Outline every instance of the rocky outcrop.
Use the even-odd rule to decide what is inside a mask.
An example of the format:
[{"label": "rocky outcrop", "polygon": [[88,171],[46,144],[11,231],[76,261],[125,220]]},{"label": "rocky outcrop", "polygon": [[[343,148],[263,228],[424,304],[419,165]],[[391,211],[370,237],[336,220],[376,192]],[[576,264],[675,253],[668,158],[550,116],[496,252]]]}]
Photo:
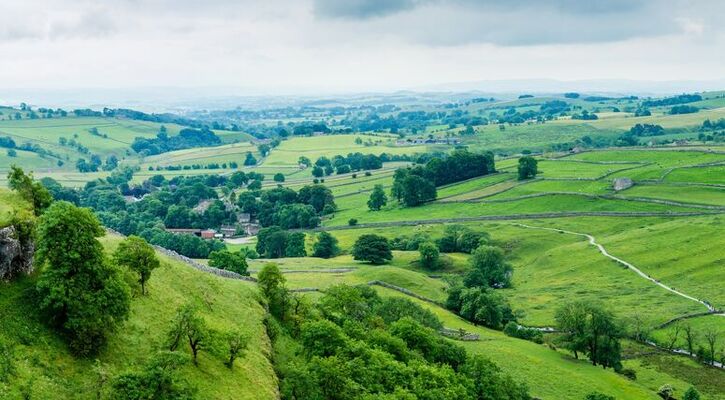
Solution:
[{"label": "rocky outcrop", "polygon": [[33,269],[34,244],[31,242],[24,243],[19,239],[18,234],[14,226],[9,226],[4,228],[0,229],[0,280],[9,280],[21,274],[29,274]]}]

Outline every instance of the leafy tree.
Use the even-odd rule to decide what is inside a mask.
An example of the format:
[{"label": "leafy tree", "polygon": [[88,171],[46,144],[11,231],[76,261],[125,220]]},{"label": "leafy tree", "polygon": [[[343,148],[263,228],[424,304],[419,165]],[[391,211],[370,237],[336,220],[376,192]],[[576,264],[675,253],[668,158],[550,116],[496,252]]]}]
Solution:
[{"label": "leafy tree", "polygon": [[512,311],[507,301],[498,293],[491,289],[484,287],[473,287],[469,288],[453,287],[449,292],[449,297],[447,303],[452,309],[468,320],[477,323],[496,329],[500,329],[507,323],[515,319]]},{"label": "leafy tree", "polygon": [[364,234],[357,239],[353,247],[352,252],[354,259],[369,262],[373,264],[383,264],[392,259],[392,254],[388,240],[385,237],[373,234]]},{"label": "leafy tree", "polygon": [[209,345],[210,337],[210,333],[203,318],[199,313],[196,307],[190,304],[186,304],[178,309],[175,317],[172,323],[172,327],[168,333],[168,346],[170,351],[175,351],[184,340],[188,343],[193,356],[194,364],[198,365],[198,353]]},{"label": "leafy tree", "polygon": [[308,357],[318,356],[323,357],[329,357],[335,355],[338,351],[346,346],[348,338],[340,327],[328,320],[321,320],[319,321],[309,322],[302,325],[300,338],[303,346]]},{"label": "leafy tree", "polygon": [[314,184],[312,185],[306,185],[299,190],[298,197],[299,202],[312,206],[317,213],[322,213],[325,208],[329,206],[334,210],[336,207],[331,190],[325,186],[320,184]]},{"label": "leafy tree", "polygon": [[239,356],[243,354],[249,343],[249,336],[243,332],[239,331],[234,331],[226,334],[225,339],[227,346],[229,354],[229,359],[225,364],[229,369],[233,368],[234,362]]},{"label": "leafy tree", "polygon": [[267,300],[269,306],[269,310],[272,315],[280,319],[284,318],[288,307],[289,294],[285,286],[286,280],[276,264],[269,263],[262,268],[257,277],[258,285],[262,293]]},{"label": "leafy tree", "polygon": [[220,269],[232,271],[241,275],[248,276],[249,274],[247,271],[248,265],[246,259],[246,255],[240,251],[238,252],[230,252],[226,250],[220,250],[218,251],[214,251],[209,254],[209,266]]},{"label": "leafy tree", "polygon": [[132,235],[123,240],[119,245],[117,249],[114,253],[114,261],[118,264],[126,267],[139,275],[139,281],[142,291],[142,295],[146,293],[145,289],[145,285],[154,269],[158,268],[160,264],[153,248],[142,238]]},{"label": "leafy tree", "polygon": [[402,182],[402,201],[405,206],[412,207],[420,205],[436,199],[436,189],[433,183],[420,176],[414,175],[408,175]]},{"label": "leafy tree", "polygon": [[700,400],[700,395],[698,391],[692,386],[690,386],[685,392],[683,395],[683,400]]},{"label": "leafy tree", "polygon": [[338,246],[338,240],[332,235],[325,231],[323,231],[317,234],[317,240],[313,246],[313,257],[328,258],[334,257],[339,254],[340,250]]},{"label": "leafy tree", "polygon": [[260,154],[264,157],[266,157],[269,153],[271,149],[271,147],[267,144],[262,144],[258,146],[258,150]]},{"label": "leafy tree", "polygon": [[13,165],[8,175],[8,186],[13,190],[19,193],[22,198],[33,206],[33,209],[36,216],[40,215],[45,209],[49,207],[53,199],[50,193],[40,182],[34,181],[32,174],[26,175],[20,167]]},{"label": "leafy tree", "polygon": [[274,181],[277,182],[281,183],[285,181],[285,178],[284,174],[280,173],[276,173],[273,178]]},{"label": "leafy tree", "polygon": [[320,178],[324,176],[325,174],[325,173],[322,167],[315,165],[312,170],[312,175],[317,178]]},{"label": "leafy tree", "polygon": [[438,330],[443,328],[443,324],[436,315],[429,310],[406,298],[400,297],[384,297],[378,302],[374,304],[373,309],[374,314],[382,318],[386,324],[391,324],[405,317],[411,318],[423,325],[432,329]]},{"label": "leafy tree", "polygon": [[244,163],[245,166],[254,166],[257,164],[257,160],[253,155],[251,152],[247,152]]},{"label": "leafy tree", "polygon": [[511,277],[513,270],[510,264],[505,261],[504,257],[503,250],[497,247],[483,245],[477,248],[471,255],[469,262],[471,268],[466,274],[464,278],[464,282],[467,287],[473,287],[480,286],[500,288],[511,286]]},{"label": "leafy tree", "polygon": [[387,204],[387,197],[385,193],[382,185],[378,184],[374,186],[374,188],[367,203],[369,209],[373,211],[378,211]]},{"label": "leafy tree", "polygon": [[114,400],[191,400],[195,398],[196,390],[187,381],[180,377],[177,371],[188,362],[188,356],[173,352],[159,352],[153,356],[149,362],[140,370],[125,372],[114,378],[111,385],[110,398]]},{"label": "leafy tree", "polygon": [[418,249],[420,254],[420,261],[422,266],[427,269],[434,269],[438,267],[439,261],[439,251],[435,244],[431,242],[425,242],[420,244]]},{"label": "leafy tree", "polygon": [[524,180],[528,179],[535,178],[538,171],[537,165],[538,163],[536,159],[530,156],[526,156],[519,158],[518,167],[518,180]]},{"label": "leafy tree", "polygon": [[496,399],[519,400],[530,400],[531,398],[525,385],[517,383],[508,375],[504,374],[498,366],[488,359],[480,355],[474,355],[466,360],[460,371],[465,376],[472,380],[472,393],[475,399]]},{"label": "leafy tree", "polygon": [[72,351],[80,355],[89,355],[94,353],[103,345],[108,334],[116,329],[129,313],[130,303],[128,288],[122,278],[119,270],[108,262],[104,254],[102,245],[96,238],[106,234],[99,222],[89,209],[78,208],[67,202],[61,201],[55,203],[48,208],[39,221],[36,260],[43,269],[37,284],[37,289],[40,296],[40,309],[48,314],[49,321],[67,335]]},{"label": "leafy tree", "polygon": [[285,250],[285,257],[305,257],[307,254],[305,247],[305,234],[301,232],[296,232],[288,235],[287,238]]},{"label": "leafy tree", "polygon": [[585,353],[594,365],[601,365],[605,368],[611,367],[618,371],[621,367],[620,356],[620,345],[619,340],[622,335],[621,330],[611,313],[600,306],[584,302],[575,302],[564,305],[558,309],[555,316],[558,330],[562,332],[559,340],[564,347],[572,351],[577,359],[579,353]]}]

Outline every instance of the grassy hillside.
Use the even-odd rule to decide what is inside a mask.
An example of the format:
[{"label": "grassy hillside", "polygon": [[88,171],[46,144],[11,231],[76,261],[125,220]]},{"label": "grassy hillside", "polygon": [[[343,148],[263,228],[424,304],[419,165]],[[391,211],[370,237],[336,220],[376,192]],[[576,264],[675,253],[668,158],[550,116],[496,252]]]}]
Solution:
[{"label": "grassy hillside", "polygon": [[[199,304],[204,318],[210,328],[223,332],[238,328],[248,333],[251,338],[249,349],[231,371],[223,365],[224,356],[201,351],[198,366],[188,365],[181,370],[181,375],[199,389],[200,398],[219,399],[275,399],[277,390],[276,379],[269,359],[271,348],[262,323],[264,311],[259,302],[256,288],[250,283],[225,279],[203,273],[177,261],[161,256],[162,266],[154,272],[148,284],[149,295],[142,296],[135,292],[131,305],[131,314],[120,330],[111,337],[107,346],[98,356],[98,361],[78,359],[70,355],[63,341],[39,319],[34,304],[34,286],[36,275],[11,283],[0,283],[0,336],[16,345],[18,376],[10,378],[8,387],[0,386],[0,398],[20,398],[20,389],[28,386],[33,399],[94,399],[99,385],[99,367],[109,377],[143,364],[153,352],[161,348],[166,332],[178,306],[190,301]],[[102,241],[107,251],[112,251],[120,240],[119,236],[106,236]]]}]

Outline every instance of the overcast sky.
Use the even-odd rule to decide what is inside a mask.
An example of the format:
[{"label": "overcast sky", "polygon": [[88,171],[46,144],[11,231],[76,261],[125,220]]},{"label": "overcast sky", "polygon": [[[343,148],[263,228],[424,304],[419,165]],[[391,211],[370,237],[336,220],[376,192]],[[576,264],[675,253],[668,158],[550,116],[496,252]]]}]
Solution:
[{"label": "overcast sky", "polygon": [[544,78],[554,79],[717,80],[725,78],[725,1],[717,0],[287,0],[26,0],[4,1],[0,10],[0,88],[127,88],[150,87],[232,87],[262,90],[391,90],[421,87],[450,82]]}]

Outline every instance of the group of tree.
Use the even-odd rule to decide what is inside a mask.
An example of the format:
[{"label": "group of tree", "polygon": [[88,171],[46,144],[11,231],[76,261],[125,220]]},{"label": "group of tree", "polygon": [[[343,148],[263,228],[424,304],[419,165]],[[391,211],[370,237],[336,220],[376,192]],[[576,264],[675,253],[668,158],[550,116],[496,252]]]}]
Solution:
[{"label": "group of tree", "polygon": [[653,100],[649,100],[643,101],[641,105],[645,107],[649,107],[666,106],[675,105],[694,102],[702,100],[702,96],[698,94],[683,94],[681,95]]},{"label": "group of tree", "polygon": [[273,341],[285,340],[278,366],[281,399],[338,399],[342,400],[366,398],[439,398],[474,399],[505,398],[514,400],[530,399],[526,387],[505,374],[492,362],[481,356],[468,356],[462,347],[440,336],[437,332],[443,325],[434,314],[405,298],[381,297],[367,285],[355,286],[339,285],[328,288],[316,305],[286,289],[284,277],[275,265],[267,265],[259,273],[259,284],[273,318],[266,323]]},{"label": "group of tree", "polygon": [[338,174],[348,173],[352,171],[369,170],[374,170],[382,168],[384,161],[391,161],[386,155],[364,154],[358,152],[346,154],[347,156],[336,155],[330,159],[324,156],[317,159],[314,164],[312,171],[313,176],[317,178],[331,175],[334,171]]},{"label": "group of tree", "polygon": [[639,144],[639,137],[645,137],[660,136],[666,133],[662,126],[654,124],[636,124],[628,131],[619,136],[615,144],[619,146],[634,146]]},{"label": "group of tree", "polygon": [[250,214],[251,218],[256,218],[263,227],[278,226],[284,229],[305,228],[313,228],[319,225],[321,215],[332,214],[336,209],[334,198],[329,188],[320,184],[315,184],[302,187],[298,192],[289,188],[279,187],[262,191],[257,194],[249,192],[242,193],[237,199],[237,205],[242,212]]},{"label": "group of tree", "polygon": [[580,113],[576,113],[572,114],[571,118],[575,120],[597,120],[598,116],[594,113],[590,113],[589,111],[585,110],[584,110]]},{"label": "group of tree", "polygon": [[469,260],[470,267],[462,279],[451,279],[446,305],[450,310],[475,323],[481,324],[496,329],[501,329],[510,322],[516,322],[515,316],[506,299],[495,289],[511,287],[512,267],[505,259],[503,252],[500,248],[486,245],[481,245],[473,251]]},{"label": "group of tree", "polygon": [[668,113],[672,115],[686,114],[695,113],[699,111],[699,108],[694,106],[688,105],[676,105],[678,106],[673,106],[669,111]]},{"label": "group of tree", "polygon": [[599,365],[605,368],[612,368],[617,371],[621,371],[621,349],[620,340],[623,335],[623,329],[610,311],[606,310],[600,305],[583,301],[578,301],[564,305],[558,309],[555,316],[557,329],[560,333],[558,340],[561,346],[573,352],[575,358],[582,354],[587,356],[594,366]]},{"label": "group of tree", "polygon": [[495,167],[493,159],[493,154],[489,152],[481,154],[470,153],[466,150],[457,150],[445,157],[434,157],[423,166],[419,166],[412,168],[403,168],[395,171],[391,195],[407,207],[417,206],[436,199],[436,186],[452,183],[495,172]]},{"label": "group of tree", "polygon": [[208,262],[209,266],[220,269],[234,272],[241,275],[248,276],[249,274],[247,271],[248,267],[247,260],[247,253],[241,250],[235,252],[231,252],[225,249],[223,250],[212,251],[208,257],[209,261]]},{"label": "group of tree", "polygon": [[261,256],[267,258],[300,257],[305,257],[307,253],[305,246],[305,234],[300,232],[291,233],[277,226],[262,228],[257,235],[257,242],[255,250]]},{"label": "group of tree", "polygon": [[135,138],[131,146],[133,150],[142,155],[153,155],[171,151],[197,147],[212,146],[221,144],[221,139],[212,131],[205,127],[200,129],[186,128],[182,129],[177,135],[169,136],[166,129],[163,125],[157,134],[156,138],[150,139],[139,137]]}]

